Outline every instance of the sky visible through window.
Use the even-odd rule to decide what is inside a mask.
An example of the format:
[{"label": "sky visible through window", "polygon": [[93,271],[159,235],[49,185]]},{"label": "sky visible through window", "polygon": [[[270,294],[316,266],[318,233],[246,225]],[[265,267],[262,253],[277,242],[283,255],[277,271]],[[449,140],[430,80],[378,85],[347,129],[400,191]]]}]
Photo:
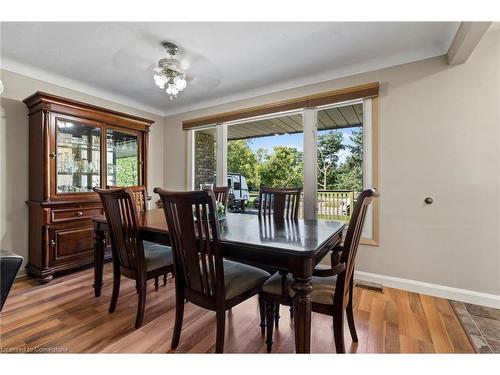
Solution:
[{"label": "sky visible through window", "polygon": [[[273,146],[282,146],[295,147],[298,151],[303,151],[303,133],[294,134],[271,136],[251,139],[248,146],[254,151],[260,148],[266,149],[269,154],[273,154]],[[353,131],[360,129],[358,128],[348,128],[339,130],[343,135],[343,144],[347,146],[352,144],[350,137]],[[340,151],[339,158],[340,163],[343,163],[350,154],[349,150],[346,146],[346,149]],[[318,131],[318,136],[326,131],[325,130],[321,131]]]}]

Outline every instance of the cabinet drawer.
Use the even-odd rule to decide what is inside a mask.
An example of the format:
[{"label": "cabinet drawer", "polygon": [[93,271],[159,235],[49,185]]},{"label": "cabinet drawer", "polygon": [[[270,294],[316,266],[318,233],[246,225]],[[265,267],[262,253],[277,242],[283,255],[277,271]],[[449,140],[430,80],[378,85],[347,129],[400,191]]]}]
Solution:
[{"label": "cabinet drawer", "polygon": [[93,250],[94,241],[93,240],[93,234],[94,232],[93,227],[88,227],[84,228],[53,229],[49,231],[50,245],[53,249],[53,261],[56,263],[63,261],[69,261],[70,259],[74,259],[91,257]]},{"label": "cabinet drawer", "polygon": [[88,208],[54,209],[51,210],[51,222],[54,223],[83,219],[89,219],[94,216],[103,215],[103,209],[98,207],[86,207]]}]

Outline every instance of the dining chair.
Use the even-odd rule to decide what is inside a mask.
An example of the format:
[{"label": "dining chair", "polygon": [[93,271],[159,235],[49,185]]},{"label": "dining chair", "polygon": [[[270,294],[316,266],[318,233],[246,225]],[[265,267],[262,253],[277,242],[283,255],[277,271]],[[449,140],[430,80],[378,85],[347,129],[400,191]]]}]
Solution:
[{"label": "dining chair", "polygon": [[[136,207],[138,213],[147,211],[148,194],[146,186],[139,185],[141,186],[125,186],[130,189],[133,195]],[[155,290],[157,291],[159,287],[159,276],[156,276],[154,279]],[[108,185],[106,189],[116,189],[125,188],[126,187],[113,186]],[[163,285],[166,286],[168,273],[163,274]],[[136,290],[139,290],[138,286]]]},{"label": "dining chair", "polygon": [[[311,296],[313,312],[325,314],[333,317],[333,324],[335,344],[337,353],[345,353],[344,334],[343,326],[344,322],[344,309],[346,313],[348,324],[353,342],[358,342],[353,313],[353,278],[356,255],[367,210],[373,199],[377,194],[374,189],[368,189],[359,194],[348,228],[343,246],[332,249],[332,256],[336,257],[340,250],[341,258],[339,263],[328,269],[315,269],[311,280],[312,288]],[[274,309],[277,303],[292,306],[295,292],[292,288],[292,277],[288,275],[285,281],[277,272],[263,285],[263,297],[266,301],[267,327],[267,335],[266,339],[267,351],[271,352],[272,346]]]},{"label": "dining chair", "polygon": [[[302,188],[279,188],[261,187],[259,193],[259,208],[258,215],[262,217],[269,217],[271,216],[276,219],[298,219]],[[279,310],[280,308],[279,303],[275,306],[275,323],[277,326],[280,318]],[[287,272],[279,272],[284,281],[287,276]],[[293,309],[290,307],[290,317],[293,318]],[[274,273],[272,269],[270,271]]]},{"label": "dining chair", "polygon": [[229,196],[229,192],[230,188],[228,186],[224,186],[222,187],[213,187],[214,195],[215,193],[216,202],[224,205],[226,212],[227,210]]},{"label": "dining chair", "polygon": [[100,196],[111,236],[113,267],[113,289],[109,312],[111,313],[115,311],[119,293],[121,276],[136,280],[136,284],[138,291],[138,307],[135,327],[139,328],[142,324],[146,300],[146,281],[174,271],[172,252],[170,247],[142,240],[140,236],[135,196],[130,188],[115,188],[105,190],[94,189]]},{"label": "dining chair", "polygon": [[299,208],[302,189],[300,188],[279,188],[261,187],[259,193],[259,210],[258,212],[259,216],[272,216],[275,218],[282,218],[297,219],[299,214]]},{"label": "dining chair", "polygon": [[221,252],[221,246],[219,228],[217,217],[215,194],[212,190],[185,192],[169,192],[159,188],[155,188],[154,192],[158,194],[162,200],[172,243],[175,273],[176,307],[175,322],[171,345],[172,349],[177,348],[180,338],[182,327],[185,300],[203,308],[216,312],[216,353],[222,353],[224,348],[225,312],[233,307],[259,293],[259,306],[262,330],[265,317],[264,304],[261,294],[263,284],[271,276],[268,272],[248,265],[223,259]]},{"label": "dining chair", "polygon": [[108,184],[107,189],[115,189],[126,188],[130,189],[133,195],[137,210],[139,212],[147,211],[147,206],[148,196],[147,189],[146,187],[141,185],[139,186],[109,186]]}]

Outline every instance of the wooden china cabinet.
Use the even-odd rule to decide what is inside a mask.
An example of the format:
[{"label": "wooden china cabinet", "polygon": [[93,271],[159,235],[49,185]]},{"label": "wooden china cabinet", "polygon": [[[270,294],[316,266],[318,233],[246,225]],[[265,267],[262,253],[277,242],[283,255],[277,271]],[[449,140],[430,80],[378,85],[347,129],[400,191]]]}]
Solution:
[{"label": "wooden china cabinet", "polygon": [[[90,217],[104,213],[97,194],[92,191],[93,187],[146,185],[148,131],[153,121],[37,91],[23,101],[29,109],[29,202],[29,260],[26,271],[38,277],[42,283],[50,282],[55,272],[64,271],[93,263],[93,226]],[[106,258],[112,256],[108,250]]]}]

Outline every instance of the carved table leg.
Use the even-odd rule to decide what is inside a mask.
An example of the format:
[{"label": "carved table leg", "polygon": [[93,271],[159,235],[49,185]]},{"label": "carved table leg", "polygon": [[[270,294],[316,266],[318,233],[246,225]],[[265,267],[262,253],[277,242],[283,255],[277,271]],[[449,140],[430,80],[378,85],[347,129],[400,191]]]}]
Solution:
[{"label": "carved table leg", "polygon": [[103,273],[104,261],[105,239],[105,231],[101,230],[96,227],[95,230],[94,258],[94,281],[95,297],[99,297],[101,295],[101,291],[103,284]]},{"label": "carved table leg", "polygon": [[294,313],[295,343],[296,353],[310,353],[311,322],[311,314],[312,306],[310,294],[312,293],[311,277],[302,278],[294,276],[294,280],[292,284],[292,287],[296,294],[294,298]]}]

